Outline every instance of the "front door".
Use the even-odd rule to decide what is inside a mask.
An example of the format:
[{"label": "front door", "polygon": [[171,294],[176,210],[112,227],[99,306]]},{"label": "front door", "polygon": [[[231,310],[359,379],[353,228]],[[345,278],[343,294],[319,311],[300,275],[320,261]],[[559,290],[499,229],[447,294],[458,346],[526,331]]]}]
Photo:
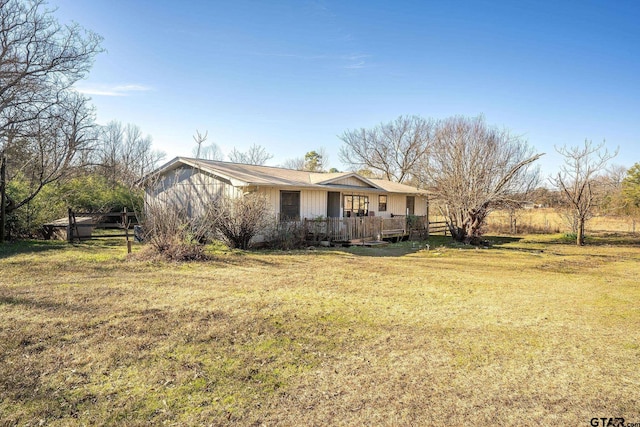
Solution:
[{"label": "front door", "polygon": [[406,214],[409,215],[414,215],[415,201],[415,197],[413,196],[407,196],[406,201]]},{"label": "front door", "polygon": [[327,192],[327,217],[332,218],[336,218],[340,217],[340,202],[341,200],[339,192]]}]

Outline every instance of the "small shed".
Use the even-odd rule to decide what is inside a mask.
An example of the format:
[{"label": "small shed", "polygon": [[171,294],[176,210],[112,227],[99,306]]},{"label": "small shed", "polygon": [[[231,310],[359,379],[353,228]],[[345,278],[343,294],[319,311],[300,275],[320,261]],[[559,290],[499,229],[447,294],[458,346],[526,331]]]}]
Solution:
[{"label": "small shed", "polygon": [[[68,240],[69,232],[69,217],[64,217],[43,225],[45,239],[50,240],[52,239],[57,240]],[[73,230],[73,236],[80,239],[87,238],[91,238],[92,233],[95,225],[94,218],[87,216],[76,217],[77,231]]]}]

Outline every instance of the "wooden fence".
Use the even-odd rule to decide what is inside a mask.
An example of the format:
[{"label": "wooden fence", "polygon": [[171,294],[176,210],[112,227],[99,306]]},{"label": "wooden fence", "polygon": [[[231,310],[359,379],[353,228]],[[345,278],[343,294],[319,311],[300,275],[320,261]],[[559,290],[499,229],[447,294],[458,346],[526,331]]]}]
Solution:
[{"label": "wooden fence", "polygon": [[432,234],[443,233],[446,237],[449,232],[449,229],[446,221],[435,221],[433,222],[429,222],[429,227],[428,225],[429,233]]},{"label": "wooden fence", "polygon": [[[66,235],[66,240],[71,243],[77,241],[100,238],[104,238],[125,237],[129,242],[129,237],[132,237],[131,229],[137,224],[137,218],[134,212],[128,212],[126,208],[121,212],[76,212],[68,208],[68,218],[65,220],[59,220],[49,224],[44,224],[45,238],[49,239],[62,232]],[[107,232],[94,233],[95,229],[111,230]]]}]

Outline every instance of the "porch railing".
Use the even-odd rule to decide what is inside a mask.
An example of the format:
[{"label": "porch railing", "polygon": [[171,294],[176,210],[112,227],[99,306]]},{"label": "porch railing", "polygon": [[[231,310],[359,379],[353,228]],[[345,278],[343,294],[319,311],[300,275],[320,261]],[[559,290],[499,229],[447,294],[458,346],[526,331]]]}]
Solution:
[{"label": "porch railing", "polygon": [[358,240],[378,240],[388,237],[404,236],[409,234],[410,229],[414,227],[418,228],[423,227],[426,229],[426,217],[417,217],[413,216],[408,219],[403,216],[398,216],[391,218],[386,218],[371,216],[364,217],[304,219],[303,224],[308,235],[315,240],[347,241]]}]

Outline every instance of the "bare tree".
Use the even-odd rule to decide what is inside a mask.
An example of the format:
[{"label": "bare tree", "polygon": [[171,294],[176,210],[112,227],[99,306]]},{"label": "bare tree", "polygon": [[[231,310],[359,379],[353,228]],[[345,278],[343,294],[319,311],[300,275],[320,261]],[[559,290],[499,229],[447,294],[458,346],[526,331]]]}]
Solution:
[{"label": "bare tree", "polygon": [[224,160],[224,155],[219,147],[215,142],[211,142],[210,144],[206,145],[203,144],[197,145],[192,149],[192,155],[196,158],[204,160],[211,160],[220,161]]},{"label": "bare tree", "polygon": [[596,208],[602,199],[597,178],[603,173],[608,162],[617,155],[617,150],[611,154],[605,147],[605,142],[594,146],[592,141],[585,140],[584,145],[571,147],[563,146],[555,150],[564,157],[564,163],[560,171],[551,181],[562,193],[571,210],[571,217],[575,225],[576,239],[577,245],[584,245],[585,229],[585,224],[594,214]]},{"label": "bare tree", "polygon": [[368,169],[377,174],[379,172],[385,178],[391,181],[404,182],[416,177],[417,173],[424,169],[420,163],[425,160],[435,133],[435,122],[416,116],[401,116],[394,121],[385,124],[381,124],[371,129],[347,130],[340,138],[344,143],[339,152],[339,157],[345,164],[349,164],[353,170]]},{"label": "bare tree", "polygon": [[164,153],[152,149],[152,137],[149,135],[144,136],[140,128],[134,124],[127,124],[125,127],[125,140],[122,149],[121,162],[123,171],[120,179],[125,183],[131,186],[146,174],[153,170],[164,157]]},{"label": "bare tree", "polygon": [[629,213],[629,204],[623,193],[623,184],[629,168],[621,165],[613,164],[606,167],[606,169],[600,176],[595,179],[601,200],[599,207],[599,213],[604,214],[618,214],[623,215]]},{"label": "bare tree", "polygon": [[436,137],[431,152],[427,173],[434,196],[442,210],[454,240],[466,242],[477,242],[482,234],[482,226],[491,209],[507,206],[518,202],[521,196],[534,187],[537,181],[538,171],[531,168],[532,164],[542,156],[533,152],[526,142],[506,131],[487,126],[483,118],[452,117],[439,123]]},{"label": "bare tree", "polygon": [[162,151],[152,150],[152,139],[150,135],[144,136],[141,129],[136,124],[129,124],[123,125],[117,121],[112,121],[102,128],[96,155],[101,174],[106,177],[112,183],[122,183],[131,188],[141,178],[155,168],[165,155]]},{"label": "bare tree", "polygon": [[100,173],[107,178],[109,182],[114,183],[118,181],[118,168],[121,148],[124,143],[124,131],[122,123],[115,121],[111,121],[101,129],[99,148],[96,152],[96,158],[95,162],[99,167]]},{"label": "bare tree", "polygon": [[305,170],[305,161],[304,157],[295,157],[297,158],[292,158],[285,160],[282,166],[283,168],[295,170],[301,170],[299,171]]},{"label": "bare tree", "polygon": [[[2,152],[2,167],[0,180],[3,184],[0,189],[2,211],[0,215],[0,235],[4,236],[4,229],[6,215],[28,204],[46,185],[71,175],[84,166],[82,159],[86,158],[85,153],[93,148],[96,138],[93,109],[86,104],[86,99],[76,93],[64,93],[55,105],[50,106],[37,120],[22,123],[18,133],[9,134]],[[6,191],[7,184],[15,179],[27,180],[29,191],[16,199]]]},{"label": "bare tree", "polygon": [[260,145],[253,144],[246,152],[242,152],[234,148],[229,155],[230,162],[238,163],[254,165],[264,165],[268,161],[273,158],[273,155],[267,152],[265,148]]},{"label": "bare tree", "polygon": [[[101,38],[75,24],[63,26],[56,21],[51,11],[46,9],[44,0],[0,0],[0,160],[2,164],[1,193],[0,204],[4,213],[28,203],[46,184],[60,178],[67,167],[77,161],[87,139],[93,118],[85,98],[73,93],[70,88],[90,70],[95,55],[101,51],[100,44]],[[36,181],[29,196],[19,201],[7,201],[6,184],[16,175],[15,168],[32,171],[32,167],[37,164],[41,167],[32,174]],[[4,237],[5,215],[0,215],[0,242]]]},{"label": "bare tree", "polygon": [[61,26],[52,15],[51,11],[44,8],[45,0],[0,0],[0,132],[2,137],[6,138],[6,132],[15,131],[20,124],[38,119],[42,112],[58,103],[58,96],[84,77],[92,65],[94,56],[101,51],[99,36],[82,28],[77,24]]}]

